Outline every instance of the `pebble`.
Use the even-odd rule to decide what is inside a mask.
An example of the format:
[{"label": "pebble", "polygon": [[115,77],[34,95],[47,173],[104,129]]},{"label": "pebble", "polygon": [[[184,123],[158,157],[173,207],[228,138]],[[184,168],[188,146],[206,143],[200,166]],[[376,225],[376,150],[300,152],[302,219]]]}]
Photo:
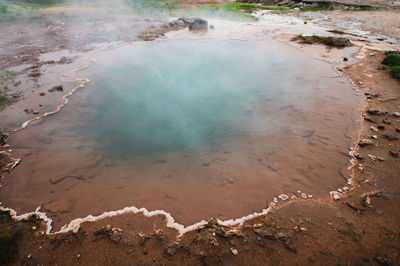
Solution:
[{"label": "pebble", "polygon": [[398,152],[389,151],[389,154],[392,156],[397,158],[400,157],[400,153]]},{"label": "pebble", "polygon": [[370,129],[375,132],[379,131],[377,130],[379,129],[373,126],[371,126]]},{"label": "pebble", "polygon": [[394,141],[398,140],[398,137],[395,136],[390,134],[384,133],[386,134],[382,134],[382,137],[390,141]]},{"label": "pebble", "polygon": [[371,138],[376,139],[377,139],[377,135],[372,135]]},{"label": "pebble", "polygon": [[391,124],[391,121],[387,119],[383,119],[382,122],[389,125]]},{"label": "pebble", "polygon": [[340,199],[340,193],[336,191],[331,191],[330,194],[333,199],[336,200]]},{"label": "pebble", "polygon": [[394,111],[393,116],[398,117],[400,117],[400,112],[395,112]]},{"label": "pebble", "polygon": [[289,198],[286,194],[282,194],[277,197],[279,198],[284,201],[285,201]]},{"label": "pebble", "polygon": [[372,140],[368,139],[361,139],[359,143],[357,144],[361,147],[368,146],[368,145],[372,145],[374,144]]},{"label": "pebble", "polygon": [[377,123],[375,124],[379,123],[379,121],[375,119],[368,115],[366,115],[364,116],[364,120],[365,120],[372,123]]},{"label": "pebble", "polygon": [[301,193],[301,197],[304,199],[308,198],[307,197],[306,193]]},{"label": "pebble", "polygon": [[372,109],[368,109],[367,112],[368,114],[373,115],[381,116],[386,114],[388,113],[380,109],[376,108],[370,108]]},{"label": "pebble", "polygon": [[238,254],[238,250],[233,248],[231,248],[231,250],[232,254],[236,256]]}]

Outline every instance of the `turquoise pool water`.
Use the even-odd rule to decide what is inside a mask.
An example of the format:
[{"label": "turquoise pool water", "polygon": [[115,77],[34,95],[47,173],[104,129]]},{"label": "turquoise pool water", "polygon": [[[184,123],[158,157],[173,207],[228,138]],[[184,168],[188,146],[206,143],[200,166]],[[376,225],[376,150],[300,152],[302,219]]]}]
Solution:
[{"label": "turquoise pool water", "polygon": [[[329,191],[344,185],[346,181],[342,174],[349,161],[347,154],[351,145],[350,133],[358,113],[359,99],[346,78],[338,75],[328,63],[314,59],[307,54],[284,44],[271,40],[253,41],[179,40],[125,45],[96,55],[97,62],[76,74],[91,81],[71,96],[69,102],[61,111],[10,136],[10,141],[15,153],[22,161],[3,185],[0,202],[19,210],[30,211],[41,205],[55,221],[57,227],[72,219],[128,206],[145,207],[150,210],[161,209],[168,211],[181,223],[187,225],[213,217],[223,219],[236,218],[265,208],[273,198],[282,193],[297,197],[299,190],[315,197],[327,195]],[[54,211],[55,206],[64,206],[62,211]]]}]

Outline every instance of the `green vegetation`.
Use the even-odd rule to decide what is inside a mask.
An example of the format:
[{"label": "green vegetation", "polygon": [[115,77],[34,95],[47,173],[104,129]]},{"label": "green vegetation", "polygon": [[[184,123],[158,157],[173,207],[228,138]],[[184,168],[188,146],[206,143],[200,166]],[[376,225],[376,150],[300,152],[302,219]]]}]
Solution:
[{"label": "green vegetation", "polygon": [[0,234],[0,263],[1,265],[5,265],[11,262],[15,257],[17,253],[17,248],[15,236],[7,230]]},{"label": "green vegetation", "polygon": [[7,12],[7,5],[3,4],[0,3],[0,14],[6,14]]},{"label": "green vegetation", "polygon": [[308,7],[300,8],[300,11],[305,12],[314,12],[327,11],[331,11],[335,10],[333,8],[328,6],[320,5],[321,6],[313,7]]},{"label": "green vegetation", "polygon": [[[4,73],[0,73],[0,84],[2,89],[6,90],[8,89],[8,85],[6,83],[7,81],[12,79],[15,77],[16,73],[15,71],[7,71]],[[0,105],[5,102],[6,98],[5,93],[0,91]]]},{"label": "green vegetation", "polygon": [[5,21],[14,21],[18,19],[35,19],[40,17],[38,13],[37,12],[37,7],[33,5],[29,4],[24,4],[17,2],[7,2],[0,0],[0,22]]},{"label": "green vegetation", "polygon": [[382,61],[382,65],[383,63],[385,69],[389,71],[390,75],[394,78],[398,80],[400,80],[400,52],[396,51],[387,51],[386,53],[385,51],[386,58]]},{"label": "green vegetation", "polygon": [[14,78],[16,74],[16,72],[14,71],[7,71],[4,73],[0,73],[0,83],[3,87],[6,83],[6,81],[7,81]]},{"label": "green vegetation", "polygon": [[0,92],[0,106],[6,99],[6,97],[3,92]]},{"label": "green vegetation", "polygon": [[166,10],[170,10],[178,8],[179,4],[179,1],[169,0],[131,0],[131,5],[136,9],[150,9]]},{"label": "green vegetation", "polygon": [[266,6],[257,4],[239,3],[225,3],[223,4],[214,4],[202,5],[201,8],[208,10],[220,11],[225,12],[239,12],[252,13],[257,10],[274,10],[279,11],[290,10],[290,8],[288,7],[276,6]]},{"label": "green vegetation", "polygon": [[176,16],[214,16],[231,18],[247,20],[252,20],[256,19],[250,14],[258,10],[270,10],[275,13],[291,12],[294,10],[288,7],[276,6],[268,6],[256,4],[240,3],[223,3],[221,4],[209,4],[201,5],[196,7],[188,8],[184,8],[172,10],[169,11],[170,14]]}]

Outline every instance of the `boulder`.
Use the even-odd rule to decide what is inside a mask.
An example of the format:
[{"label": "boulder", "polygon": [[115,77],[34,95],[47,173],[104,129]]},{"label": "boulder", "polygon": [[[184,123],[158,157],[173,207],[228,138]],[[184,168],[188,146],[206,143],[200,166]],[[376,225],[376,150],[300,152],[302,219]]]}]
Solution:
[{"label": "boulder", "polygon": [[207,31],[208,29],[208,21],[200,18],[195,18],[189,25],[189,30],[192,31]]}]

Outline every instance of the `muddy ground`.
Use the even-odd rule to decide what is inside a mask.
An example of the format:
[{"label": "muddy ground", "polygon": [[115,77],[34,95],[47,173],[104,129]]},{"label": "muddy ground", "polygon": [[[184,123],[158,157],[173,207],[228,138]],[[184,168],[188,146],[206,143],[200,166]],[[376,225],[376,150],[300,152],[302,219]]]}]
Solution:
[{"label": "muddy ground", "polygon": [[[45,235],[45,225],[41,220],[33,218],[19,223],[11,219],[8,212],[0,212],[0,234],[8,230],[13,238],[9,255],[10,260],[0,262],[24,265],[112,265],[182,265],[249,265],[282,264],[287,265],[332,264],[371,265],[400,265],[400,181],[400,119],[392,114],[400,111],[400,83],[391,78],[387,72],[380,69],[384,54],[374,46],[359,42],[363,47],[356,56],[358,60],[356,64],[338,69],[351,79],[359,92],[364,94],[367,105],[363,113],[369,119],[361,121],[359,140],[367,139],[372,141],[370,146],[357,147],[353,158],[356,164],[353,170],[353,189],[338,200],[297,199],[271,210],[269,214],[245,222],[242,226],[224,227],[212,220],[205,226],[178,237],[178,231],[165,226],[166,220],[162,215],[149,218],[139,214],[128,214],[104,219],[93,223],[85,222],[77,233]],[[124,27],[113,28],[115,17],[99,21],[88,14],[83,25],[81,21],[72,21],[75,26],[71,27],[71,17],[60,14],[46,14],[43,18],[22,22],[3,22],[1,30],[0,47],[0,72],[15,67],[19,67],[15,78],[9,82],[8,100],[0,114],[7,108],[18,107],[23,119],[31,117],[33,113],[26,113],[23,109],[33,109],[31,103],[40,104],[46,96],[53,95],[47,91],[58,84],[57,78],[51,79],[44,85],[39,82],[45,65],[55,65],[56,68],[76,63],[74,56],[60,56],[56,62],[47,62],[40,59],[40,55],[63,50],[71,50],[73,54],[97,49],[98,45],[112,41],[131,41],[156,38],[171,29],[166,18],[154,17],[137,17],[124,20]],[[369,18],[367,14],[355,12],[338,15],[323,13],[314,16],[331,16],[331,20],[346,17],[353,19]],[[12,118],[0,121],[0,128],[9,131],[13,129]],[[37,31],[31,31],[25,24],[35,23]],[[384,34],[387,29],[383,26],[376,29],[377,33]],[[40,96],[44,86],[46,86],[46,95]],[[386,16],[385,13],[377,13],[376,17]],[[36,107],[37,112],[46,111]],[[37,77],[31,73],[41,73]],[[303,50],[311,47],[304,45]]]}]

